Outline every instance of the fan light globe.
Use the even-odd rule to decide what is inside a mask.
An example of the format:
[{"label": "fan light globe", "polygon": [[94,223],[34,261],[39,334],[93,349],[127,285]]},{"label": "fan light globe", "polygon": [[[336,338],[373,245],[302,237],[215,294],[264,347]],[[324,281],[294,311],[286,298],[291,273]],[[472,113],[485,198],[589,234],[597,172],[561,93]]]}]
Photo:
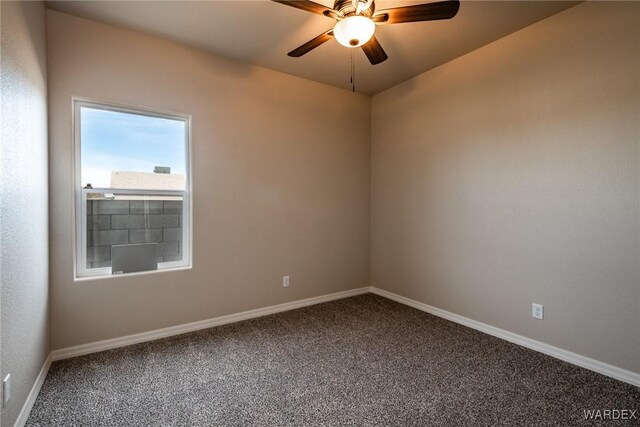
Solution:
[{"label": "fan light globe", "polygon": [[369,41],[374,34],[375,30],[375,25],[373,21],[366,17],[362,16],[350,16],[336,23],[334,30],[334,35],[337,41],[342,45],[346,47],[353,48],[361,46]]}]

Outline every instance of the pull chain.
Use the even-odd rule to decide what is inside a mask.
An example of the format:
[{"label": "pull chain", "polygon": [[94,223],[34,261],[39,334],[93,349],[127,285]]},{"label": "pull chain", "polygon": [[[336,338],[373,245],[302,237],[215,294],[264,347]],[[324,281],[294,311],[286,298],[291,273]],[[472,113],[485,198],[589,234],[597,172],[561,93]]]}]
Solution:
[{"label": "pull chain", "polygon": [[351,78],[352,92],[356,93],[355,92],[355,63],[353,53],[353,49],[351,49]]}]

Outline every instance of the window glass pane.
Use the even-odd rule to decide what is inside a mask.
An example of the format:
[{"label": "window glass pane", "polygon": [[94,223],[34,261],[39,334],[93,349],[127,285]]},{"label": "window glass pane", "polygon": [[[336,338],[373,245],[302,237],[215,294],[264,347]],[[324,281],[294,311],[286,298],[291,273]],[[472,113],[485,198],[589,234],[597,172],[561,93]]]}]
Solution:
[{"label": "window glass pane", "polygon": [[157,263],[183,261],[183,196],[150,196],[142,194],[125,194],[117,193],[87,193],[87,202],[86,269],[111,267],[111,251],[113,245],[142,244],[155,244]]},{"label": "window glass pane", "polygon": [[79,105],[79,126],[80,171],[82,203],[81,232],[82,248],[79,261],[80,268],[88,274],[109,274],[96,269],[112,267],[113,273],[155,269],[155,262],[164,266],[181,265],[183,261],[188,263],[189,255],[184,252],[188,245],[188,223],[186,200],[187,120],[112,110],[108,107]]},{"label": "window glass pane", "polygon": [[156,117],[82,106],[80,110],[81,154],[81,183],[84,188],[89,184],[94,188],[133,188],[179,190],[185,190],[185,121]]}]

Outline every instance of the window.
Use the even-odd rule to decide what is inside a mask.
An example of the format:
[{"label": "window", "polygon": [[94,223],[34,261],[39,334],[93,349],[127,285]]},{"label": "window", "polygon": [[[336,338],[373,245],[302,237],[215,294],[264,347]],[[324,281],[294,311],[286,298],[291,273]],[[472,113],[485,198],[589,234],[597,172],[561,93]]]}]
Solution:
[{"label": "window", "polygon": [[191,219],[190,212],[189,133],[190,119],[186,117],[74,99],[76,263],[76,277],[101,276],[190,266]]}]

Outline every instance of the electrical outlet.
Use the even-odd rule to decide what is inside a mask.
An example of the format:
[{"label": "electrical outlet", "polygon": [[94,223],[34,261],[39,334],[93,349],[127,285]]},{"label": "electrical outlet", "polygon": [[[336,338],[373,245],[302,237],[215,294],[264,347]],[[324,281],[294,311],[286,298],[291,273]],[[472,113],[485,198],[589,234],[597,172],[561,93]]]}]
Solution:
[{"label": "electrical outlet", "polygon": [[7,374],[3,381],[2,393],[3,395],[3,408],[7,404],[11,396],[11,378],[10,374]]},{"label": "electrical outlet", "polygon": [[543,320],[544,314],[544,309],[543,305],[534,303],[532,303],[532,316],[533,318]]},{"label": "electrical outlet", "polygon": [[282,286],[285,287],[289,287],[290,285],[290,277],[288,276],[283,276]]}]

